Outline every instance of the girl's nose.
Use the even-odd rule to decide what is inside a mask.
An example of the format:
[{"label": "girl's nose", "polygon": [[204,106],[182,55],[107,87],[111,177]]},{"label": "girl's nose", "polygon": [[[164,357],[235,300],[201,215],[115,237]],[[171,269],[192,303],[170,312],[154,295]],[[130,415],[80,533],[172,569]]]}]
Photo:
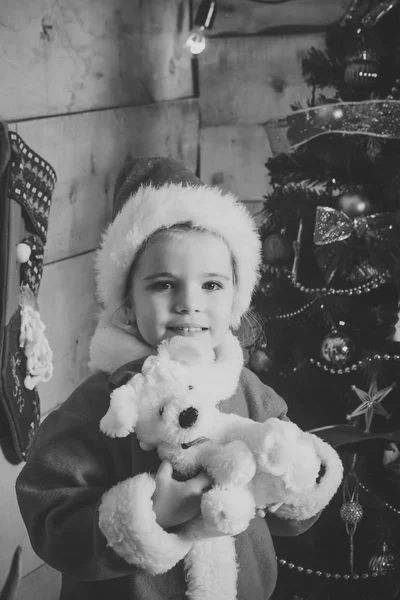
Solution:
[{"label": "girl's nose", "polygon": [[189,313],[199,312],[201,308],[201,299],[199,294],[194,290],[186,288],[179,291],[176,300],[175,308],[177,312],[185,314],[191,314]]}]

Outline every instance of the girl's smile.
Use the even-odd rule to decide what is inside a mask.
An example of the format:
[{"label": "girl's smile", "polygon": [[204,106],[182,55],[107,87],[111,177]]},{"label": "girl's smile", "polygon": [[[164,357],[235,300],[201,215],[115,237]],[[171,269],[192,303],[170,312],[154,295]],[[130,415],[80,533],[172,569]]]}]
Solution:
[{"label": "girl's smile", "polygon": [[222,342],[229,329],[234,291],[231,255],[225,243],[218,237],[208,232],[191,231],[172,237],[162,234],[150,243],[139,260],[134,275],[131,289],[132,303],[139,331],[146,342],[155,348],[161,340],[177,335],[188,337],[210,336],[214,349]]}]

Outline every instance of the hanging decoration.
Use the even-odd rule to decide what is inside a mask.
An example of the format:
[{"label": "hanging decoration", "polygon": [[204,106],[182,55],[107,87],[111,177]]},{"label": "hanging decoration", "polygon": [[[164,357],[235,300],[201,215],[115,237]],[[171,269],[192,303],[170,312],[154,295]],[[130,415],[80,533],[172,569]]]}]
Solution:
[{"label": "hanging decoration", "polygon": [[339,195],[337,202],[339,209],[349,217],[352,218],[363,216],[371,212],[372,205],[369,199],[360,191],[356,190],[344,193]]},{"label": "hanging decoration", "polygon": [[[316,259],[325,276],[326,283],[330,283],[338,270],[343,271],[348,275],[361,264],[377,268],[378,255],[379,251],[385,255],[389,246],[400,246],[400,228],[393,213],[380,213],[350,217],[346,213],[327,206],[318,206],[316,210],[316,218],[313,238],[316,245]],[[357,198],[346,196],[342,203],[348,212],[353,213],[361,210],[367,206],[371,206],[365,201],[360,199],[359,205]],[[351,270],[346,263],[355,245],[359,245],[360,241],[364,242],[364,254],[363,258],[353,262]],[[361,273],[358,269],[357,274],[358,281]],[[357,253],[361,251],[360,246]]]},{"label": "hanging decoration", "polygon": [[387,575],[390,571],[394,571],[396,568],[396,561],[395,557],[388,547],[387,543],[383,541],[377,553],[370,559],[369,564],[369,569],[371,573],[376,573],[379,575]]},{"label": "hanging decoration", "polygon": [[365,417],[365,433],[370,433],[372,421],[375,414],[377,414],[389,419],[391,415],[388,412],[381,404],[384,399],[396,386],[395,382],[379,391],[378,389],[376,376],[374,376],[367,392],[358,388],[354,384],[350,387],[357,395],[361,401],[361,404],[351,413],[346,416],[347,420],[349,420],[364,415]]},{"label": "hanging decoration", "polygon": [[367,28],[363,26],[358,26],[354,37],[351,41],[351,46],[345,59],[344,80],[346,86],[350,92],[370,92],[374,90],[378,81],[380,64],[379,59],[379,54],[371,28]]},{"label": "hanging decoration", "polygon": [[293,254],[293,249],[292,245],[286,236],[282,233],[272,233],[265,238],[262,244],[263,254],[263,259],[270,264],[281,264],[290,260]]},{"label": "hanging decoration", "polygon": [[349,483],[350,479],[350,474],[346,476],[343,485],[343,502],[340,511],[340,516],[344,523],[349,540],[349,560],[350,574],[354,576],[354,536],[357,526],[363,517],[363,509],[358,499],[357,483],[355,482],[352,492],[350,489]]},{"label": "hanging decoration", "polygon": [[210,0],[202,0],[199,6],[193,23],[193,27],[186,41],[185,45],[190,51],[192,55],[196,56],[202,53],[206,46],[206,41],[205,32],[213,27],[217,11],[217,2]]},{"label": "hanging decoration", "polygon": [[350,361],[354,352],[354,345],[350,337],[346,334],[342,332],[338,332],[334,327],[324,338],[321,345],[321,357],[330,365],[338,367],[347,365]]},{"label": "hanging decoration", "polygon": [[323,245],[346,240],[353,234],[360,238],[372,239],[378,242],[397,242],[400,231],[394,213],[377,213],[372,215],[356,217],[353,219],[343,212],[324,206],[318,206],[316,210],[316,221],[314,233],[314,243],[317,245]]}]

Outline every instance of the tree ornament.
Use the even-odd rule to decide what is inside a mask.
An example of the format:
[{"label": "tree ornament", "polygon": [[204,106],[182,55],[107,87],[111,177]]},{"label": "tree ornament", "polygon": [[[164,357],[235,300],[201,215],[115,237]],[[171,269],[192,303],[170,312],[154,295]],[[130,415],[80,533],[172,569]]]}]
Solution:
[{"label": "tree ornament", "polygon": [[361,193],[355,191],[353,192],[346,192],[339,196],[337,201],[339,209],[344,213],[351,218],[355,218],[357,217],[364,216],[370,212],[372,205],[370,201],[366,196]]},{"label": "tree ornament", "polygon": [[382,156],[382,142],[378,139],[374,137],[370,137],[368,140],[367,145],[367,154],[369,158],[373,161],[375,161]]},{"label": "tree ornament", "polygon": [[350,525],[357,525],[361,520],[363,516],[363,509],[360,503],[356,501],[349,501],[342,504],[340,511],[340,515],[345,524]]},{"label": "tree ornament", "polygon": [[347,55],[345,60],[344,81],[349,91],[358,92],[370,92],[375,89],[379,75],[379,54],[377,50],[375,41],[371,30],[361,26],[358,26],[356,31],[352,46]]},{"label": "tree ornament", "polygon": [[383,576],[396,569],[396,561],[395,556],[391,552],[385,540],[376,554],[372,556],[369,562],[369,571],[378,575]]},{"label": "tree ornament", "polygon": [[351,471],[345,478],[343,484],[343,502],[340,511],[340,515],[344,523],[347,534],[349,538],[349,563],[350,573],[354,575],[354,554],[355,550],[354,545],[354,535],[357,527],[363,516],[363,509],[358,500],[357,480],[355,480],[352,491],[350,491],[350,482],[353,481],[353,474]]},{"label": "tree ornament", "polygon": [[321,357],[328,363],[335,366],[342,366],[349,363],[354,351],[354,345],[350,337],[346,334],[334,329],[326,335],[321,344]]},{"label": "tree ornament", "polygon": [[347,420],[350,420],[361,415],[365,415],[365,433],[370,433],[370,429],[374,415],[378,414],[389,419],[391,415],[388,412],[381,404],[383,400],[396,386],[396,382],[395,382],[379,391],[377,387],[377,378],[374,377],[367,392],[358,388],[353,384],[351,388],[361,400],[361,404],[351,413],[346,416]]},{"label": "tree ornament", "polygon": [[262,245],[263,249],[263,256],[265,261],[270,264],[277,264],[287,262],[293,255],[293,248],[291,243],[285,236],[280,233],[273,233],[265,238]]},{"label": "tree ornament", "polygon": [[354,285],[358,285],[361,283],[365,283],[373,280],[379,275],[379,271],[376,267],[366,260],[363,260],[352,269],[350,273],[346,276],[346,280],[351,281]]},{"label": "tree ornament", "polygon": [[268,356],[263,350],[256,350],[251,356],[249,360],[249,365],[250,369],[256,373],[264,374],[268,372],[272,365],[272,361]]}]

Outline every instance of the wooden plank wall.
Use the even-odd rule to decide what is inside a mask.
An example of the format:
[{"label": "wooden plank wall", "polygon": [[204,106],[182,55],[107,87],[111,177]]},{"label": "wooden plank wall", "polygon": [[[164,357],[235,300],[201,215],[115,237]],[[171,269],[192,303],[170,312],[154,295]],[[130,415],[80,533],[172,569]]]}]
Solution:
[{"label": "wooden plank wall", "polygon": [[[218,10],[214,26],[210,33],[205,50],[199,57],[200,112],[201,116],[200,149],[201,178],[206,183],[213,183],[237,194],[258,218],[263,196],[267,193],[269,184],[265,163],[271,154],[266,134],[262,124],[270,118],[290,112],[290,103],[300,101],[305,106],[311,92],[304,82],[301,73],[301,62],[311,45],[322,49],[324,42],[324,31],[327,25],[338,20],[350,4],[349,0],[297,0],[285,3],[268,3],[234,0],[221,0],[218,4]],[[197,8],[200,0],[195,1]]]},{"label": "wooden plank wall", "polygon": [[[189,6],[186,0],[95,0],[2,0],[0,23],[0,77],[1,85],[0,116],[37,152],[52,164],[58,177],[51,210],[44,273],[39,296],[41,312],[54,354],[54,374],[50,383],[39,387],[43,416],[64,400],[88,374],[86,366],[89,342],[94,327],[96,310],[93,275],[93,252],[99,241],[102,228],[110,215],[114,180],[118,170],[127,157],[164,154],[181,160],[194,171],[198,158],[199,118],[197,101],[193,96],[191,59],[183,45],[188,33],[189,21]],[[12,466],[0,455],[1,498],[0,503],[0,589],[16,544],[22,544],[23,576],[17,600],[56,600],[59,592],[59,575],[32,552],[17,506],[14,491],[15,480],[22,466]]]}]

